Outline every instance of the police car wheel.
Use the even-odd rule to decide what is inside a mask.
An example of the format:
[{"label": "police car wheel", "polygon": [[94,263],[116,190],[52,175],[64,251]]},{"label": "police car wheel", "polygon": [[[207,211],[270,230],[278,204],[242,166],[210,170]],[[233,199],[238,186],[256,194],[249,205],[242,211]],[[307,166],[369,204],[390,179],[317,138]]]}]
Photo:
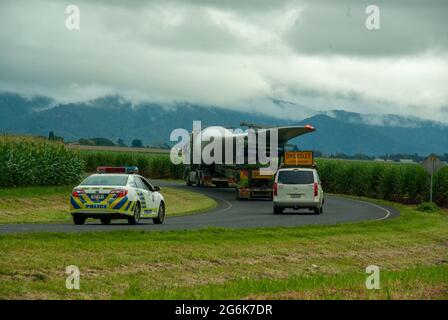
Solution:
[{"label": "police car wheel", "polygon": [[103,217],[105,218],[100,218],[101,223],[105,225],[109,225],[111,222],[111,218]]},{"label": "police car wheel", "polygon": [[133,216],[128,218],[128,223],[132,225],[138,224],[140,220],[140,205],[141,204],[137,203],[134,209],[134,214]]},{"label": "police car wheel", "polygon": [[74,224],[79,225],[83,225],[85,223],[86,219],[87,218],[79,215],[75,215],[74,214],[73,219]]},{"label": "police car wheel", "polygon": [[159,207],[158,216],[155,218],[153,218],[153,223],[156,224],[163,224],[165,216],[165,210],[164,205],[162,202]]}]

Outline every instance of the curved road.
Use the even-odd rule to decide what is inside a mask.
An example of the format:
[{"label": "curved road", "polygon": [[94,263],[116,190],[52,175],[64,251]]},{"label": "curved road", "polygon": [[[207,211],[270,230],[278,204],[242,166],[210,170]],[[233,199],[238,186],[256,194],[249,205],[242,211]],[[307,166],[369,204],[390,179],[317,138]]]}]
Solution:
[{"label": "curved road", "polygon": [[398,212],[393,208],[386,206],[380,206],[372,203],[335,196],[326,196],[323,215],[315,215],[306,210],[295,211],[287,209],[283,215],[272,215],[272,201],[261,200],[239,201],[235,200],[235,189],[205,188],[196,188],[173,182],[154,181],[162,187],[168,186],[196,191],[215,199],[218,204],[213,210],[203,213],[188,216],[167,218],[163,225],[154,225],[151,220],[144,220],[138,225],[128,225],[125,220],[114,220],[111,225],[101,225],[98,220],[88,220],[87,224],[81,226],[70,223],[40,224],[12,224],[0,225],[0,234],[30,232],[81,232],[127,230],[143,230],[148,231],[194,229],[210,227],[252,228],[257,227],[293,226],[311,224],[333,224],[347,222],[370,220],[382,220],[397,216]]}]

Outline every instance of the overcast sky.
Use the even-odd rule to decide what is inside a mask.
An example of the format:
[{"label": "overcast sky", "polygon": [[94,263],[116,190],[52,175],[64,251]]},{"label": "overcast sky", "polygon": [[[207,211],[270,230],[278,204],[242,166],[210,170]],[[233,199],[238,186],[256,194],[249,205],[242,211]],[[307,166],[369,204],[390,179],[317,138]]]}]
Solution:
[{"label": "overcast sky", "polygon": [[[375,1],[316,1],[258,0],[122,1],[0,0],[0,90],[50,96],[62,102],[85,100],[109,94],[118,94],[134,101],[187,101],[284,116],[285,110],[272,105],[271,99],[296,102],[287,109],[292,117],[299,117],[310,109],[329,110],[336,108],[365,113],[392,113],[417,116],[448,122],[448,1]],[[380,10],[380,30],[368,30],[365,25],[366,6],[376,4]],[[66,5],[76,4],[80,10],[80,30],[67,30],[66,25]]]}]

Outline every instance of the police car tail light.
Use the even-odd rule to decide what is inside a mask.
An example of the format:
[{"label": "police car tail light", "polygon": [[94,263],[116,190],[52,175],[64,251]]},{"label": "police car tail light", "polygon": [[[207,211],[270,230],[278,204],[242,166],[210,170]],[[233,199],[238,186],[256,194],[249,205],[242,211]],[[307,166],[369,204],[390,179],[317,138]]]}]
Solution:
[{"label": "police car tail light", "polygon": [[113,190],[109,193],[116,195],[118,197],[123,197],[127,195],[128,193],[128,191],[124,189],[116,189],[118,190]]},{"label": "police car tail light", "polygon": [[79,197],[79,195],[84,194],[85,194],[85,191],[80,189],[75,189],[77,190],[73,190],[72,195],[74,197]]}]

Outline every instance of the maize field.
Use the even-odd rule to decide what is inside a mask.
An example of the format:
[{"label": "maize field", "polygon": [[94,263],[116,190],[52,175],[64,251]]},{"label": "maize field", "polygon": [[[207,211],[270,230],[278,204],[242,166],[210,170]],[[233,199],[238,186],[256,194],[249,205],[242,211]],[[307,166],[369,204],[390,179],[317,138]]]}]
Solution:
[{"label": "maize field", "polygon": [[84,164],[80,157],[74,152],[67,150],[63,144],[58,142],[51,142],[43,138],[25,137],[2,135],[0,138],[0,187],[44,186],[55,185],[66,185],[75,184],[79,182],[83,175]]}]

